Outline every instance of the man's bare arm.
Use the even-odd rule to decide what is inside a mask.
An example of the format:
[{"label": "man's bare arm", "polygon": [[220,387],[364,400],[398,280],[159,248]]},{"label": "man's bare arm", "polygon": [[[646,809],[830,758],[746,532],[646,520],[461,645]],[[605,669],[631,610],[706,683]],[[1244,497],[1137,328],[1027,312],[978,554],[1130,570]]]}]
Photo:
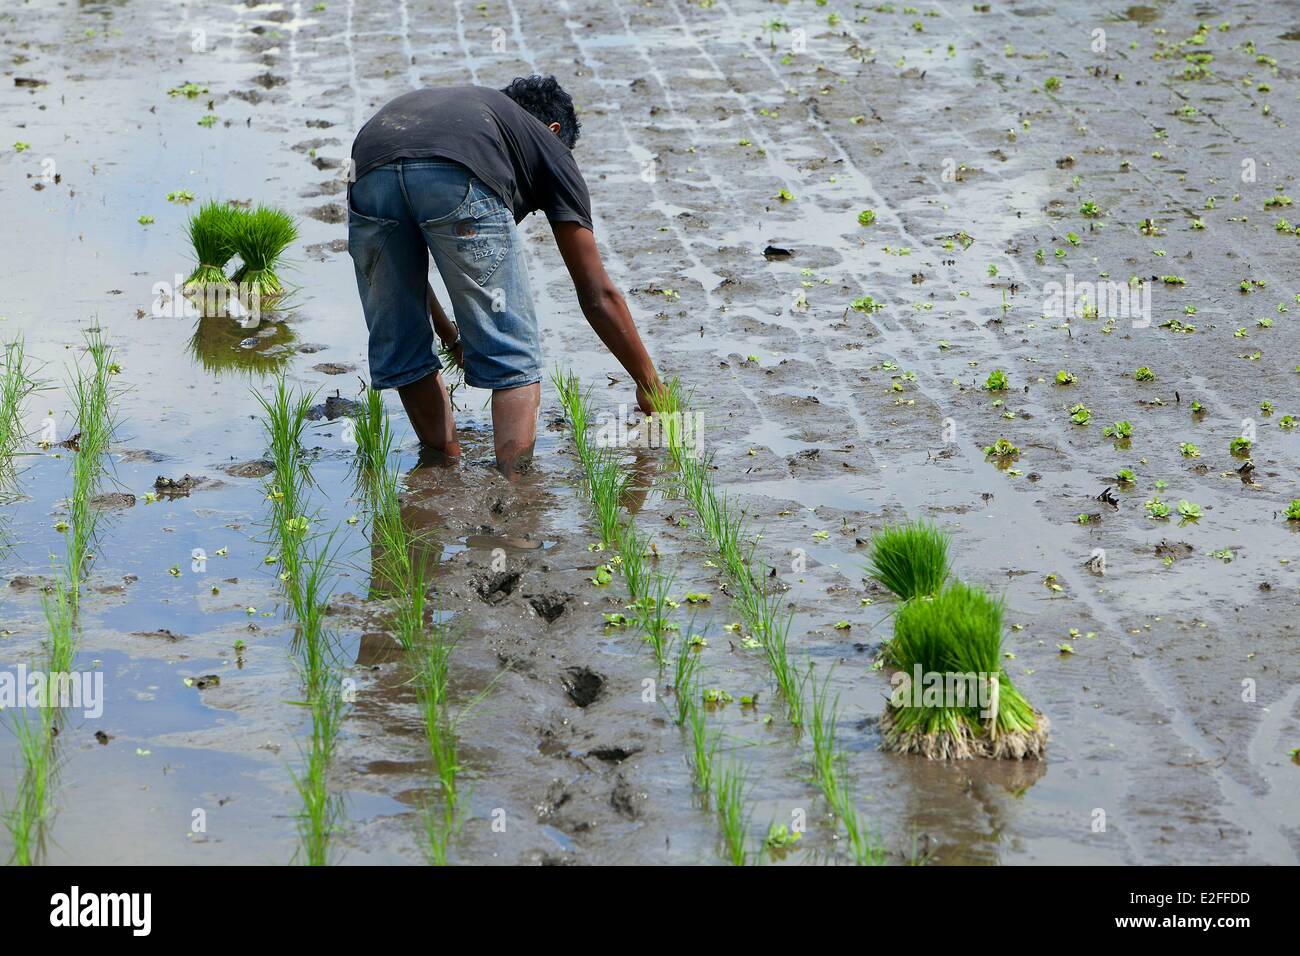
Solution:
[{"label": "man's bare arm", "polygon": [[431,286],[426,282],[427,294],[427,301],[433,325],[436,333],[444,345],[451,350],[453,358],[458,366],[463,367],[463,347],[459,340],[459,331],[457,327],[444,311]]},{"label": "man's bare arm", "polygon": [[572,279],[579,303],[585,317],[601,340],[636,383],[638,403],[647,415],[652,411],[650,397],[660,386],[658,374],[641,340],[623,296],[607,275],[591,230],[575,222],[558,222],[553,224],[553,231],[561,254]]}]

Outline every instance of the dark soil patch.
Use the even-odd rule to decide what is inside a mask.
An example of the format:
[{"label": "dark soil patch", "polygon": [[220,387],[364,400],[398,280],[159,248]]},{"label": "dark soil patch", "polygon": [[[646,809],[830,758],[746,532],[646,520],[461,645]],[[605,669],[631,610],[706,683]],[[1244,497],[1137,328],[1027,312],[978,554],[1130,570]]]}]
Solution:
[{"label": "dark soil patch", "polygon": [[577,707],[586,708],[600,698],[606,679],[583,665],[582,667],[571,667],[565,670],[561,678],[561,683],[570,699]]},{"label": "dark soil patch", "polygon": [[534,611],[548,623],[552,623],[563,614],[572,595],[556,591],[541,594],[528,596],[529,602]]},{"label": "dark soil patch", "polygon": [[489,604],[499,604],[512,594],[520,580],[522,571],[499,571],[493,574],[481,576],[473,582],[474,589],[483,601]]}]

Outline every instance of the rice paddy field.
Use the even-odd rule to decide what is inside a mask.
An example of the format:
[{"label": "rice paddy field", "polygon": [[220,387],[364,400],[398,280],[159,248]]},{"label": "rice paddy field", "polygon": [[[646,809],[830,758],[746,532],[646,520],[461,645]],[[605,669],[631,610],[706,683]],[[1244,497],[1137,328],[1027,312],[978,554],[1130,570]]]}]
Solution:
[{"label": "rice paddy field", "polygon": [[[195,0],[12,0],[0,12],[0,186],[9,236],[0,294],[0,857],[14,864],[770,864],[774,865],[1295,864],[1300,853],[1300,279],[1298,9],[1293,3],[853,2],[846,0],[335,0],[268,3]],[[584,322],[545,219],[522,223],[548,367],[534,467],[511,482],[494,469],[487,392],[457,387],[464,459],[453,467],[423,456],[394,394],[367,391],[366,335],[347,246],[346,165],[355,130],[389,98],[424,85],[507,82],[553,72],[578,104],[583,132],[574,153],[590,187],[600,250],[670,388],[645,423],[629,380]],[[912,670],[983,674],[961,706],[891,699]],[[260,318],[195,307],[193,291],[232,273],[258,286]],[[85,693],[74,706],[23,706],[30,674],[70,673]]]}]

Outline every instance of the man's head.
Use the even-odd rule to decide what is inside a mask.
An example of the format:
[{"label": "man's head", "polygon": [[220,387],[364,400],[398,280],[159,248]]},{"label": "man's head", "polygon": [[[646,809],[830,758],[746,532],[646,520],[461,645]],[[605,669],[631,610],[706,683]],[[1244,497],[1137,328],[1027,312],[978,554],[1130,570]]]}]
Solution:
[{"label": "man's head", "polygon": [[552,129],[565,145],[572,149],[578,137],[581,125],[577,118],[572,99],[553,76],[534,76],[516,78],[502,91],[528,112]]}]

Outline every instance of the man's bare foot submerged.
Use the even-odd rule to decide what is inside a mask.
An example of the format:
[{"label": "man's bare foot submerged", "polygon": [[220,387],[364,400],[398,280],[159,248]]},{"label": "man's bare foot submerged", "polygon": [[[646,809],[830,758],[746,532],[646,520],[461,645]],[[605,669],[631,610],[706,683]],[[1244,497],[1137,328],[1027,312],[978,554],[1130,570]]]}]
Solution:
[{"label": "man's bare foot submerged", "polygon": [[[588,191],[572,153],[580,128],[571,99],[552,77],[518,78],[502,91],[470,86],[419,89],[389,102],[359,132],[352,151],[356,180],[349,188],[349,245],[369,332],[369,361],[373,388],[397,388],[413,428],[424,447],[453,459],[460,457],[453,408],[435,350],[435,334],[472,387],[490,389],[496,465],[512,480],[529,467],[535,446],[542,362],[538,328],[517,222],[538,209],[547,216],[585,319],[635,382],[638,406],[648,415],[660,381],[622,295],[607,275],[594,239]],[[447,289],[452,315],[446,313],[426,279],[430,254]]]}]

